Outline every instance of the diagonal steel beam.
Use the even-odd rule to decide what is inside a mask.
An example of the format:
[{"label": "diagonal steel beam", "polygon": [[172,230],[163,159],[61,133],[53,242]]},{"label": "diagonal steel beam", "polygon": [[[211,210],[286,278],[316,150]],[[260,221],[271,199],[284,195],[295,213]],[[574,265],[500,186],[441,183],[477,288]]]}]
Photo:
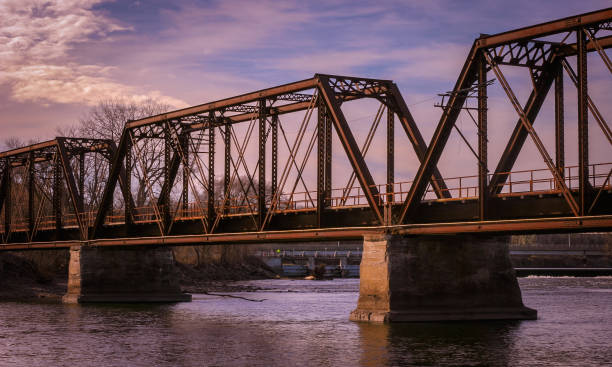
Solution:
[{"label": "diagonal steel beam", "polygon": [[[528,136],[528,132],[523,123],[521,118],[519,117],[514,130],[500,158],[497,166],[489,184],[490,194],[499,194],[503,189],[504,184],[508,177]],[[554,71],[559,69],[554,64],[550,64],[544,69],[539,82],[532,91],[523,109],[527,120],[534,123],[555,78]]]},{"label": "diagonal steel beam", "polygon": [[419,204],[423,196],[456,121],[467,96],[466,88],[469,88],[477,79],[478,74],[476,69],[477,65],[476,59],[478,50],[475,42],[463,67],[454,88],[454,93],[451,94],[447,107],[444,110],[418,171],[417,172],[401,210],[398,223],[404,223],[408,217],[411,217]]},{"label": "diagonal steel beam", "polygon": [[[592,115],[597,122],[608,141],[612,146],[612,131],[605,120],[597,107],[590,97],[587,92],[587,104],[590,111]],[[570,64],[564,58],[560,61],[576,88],[578,88],[578,77],[576,73]]]},{"label": "diagonal steel beam", "polygon": [[90,236],[91,239],[96,238],[103,225],[111,205],[112,205],[112,200],[113,194],[120,177],[121,171],[123,167],[123,160],[125,157],[128,144],[130,137],[129,129],[124,128],[120,140],[118,148],[116,148],[111,164],[111,168],[109,174],[96,217]]},{"label": "diagonal steel beam", "polygon": [[[122,193],[124,199],[124,203],[129,203],[131,209],[135,208],[135,204],[131,190],[131,182],[127,181],[132,179],[128,174],[127,169],[128,167],[124,166],[122,161],[119,168],[119,182]],[[109,148],[110,156],[113,157],[115,156],[117,151],[117,147],[114,141],[109,141]],[[133,210],[130,214],[130,219],[133,223]],[[129,145],[126,149],[129,149]],[[113,164],[110,161],[109,164]]]},{"label": "diagonal steel beam", "polygon": [[354,171],[356,174],[369,205],[373,211],[379,223],[384,224],[379,193],[369,170],[361,153],[343,113],[340,108],[329,83],[329,77],[320,75],[318,82],[320,92],[326,103],[334,124],[336,131]]},{"label": "diagonal steel beam", "polygon": [[65,144],[65,138],[57,138],[57,147],[64,175],[68,190],[68,193],[71,199],[76,216],[77,221],[81,234],[81,239],[83,240],[87,239],[87,228],[83,222],[79,208],[83,208],[81,197],[78,192],[74,175],[70,166]]},{"label": "diagonal steel beam", "polygon": [[546,164],[553,176],[556,184],[560,187],[563,195],[571,210],[576,217],[580,215],[579,207],[564,181],[563,177],[556,168],[554,163],[547,151],[544,145],[533,128],[532,123],[528,120],[526,115],[519,102],[500,69],[487,52],[483,52],[489,65],[499,81],[519,116],[524,127],[532,139]]},{"label": "diagonal steel beam", "polygon": [[[409,139],[420,162],[422,163],[425,157],[427,146],[410,111],[403,98],[399,89],[395,83],[391,83],[389,86],[389,94],[392,99],[393,104],[400,120],[401,124]],[[435,167],[431,179],[431,183],[437,197],[440,198],[450,198],[451,195],[445,182],[440,172],[437,167]]]}]

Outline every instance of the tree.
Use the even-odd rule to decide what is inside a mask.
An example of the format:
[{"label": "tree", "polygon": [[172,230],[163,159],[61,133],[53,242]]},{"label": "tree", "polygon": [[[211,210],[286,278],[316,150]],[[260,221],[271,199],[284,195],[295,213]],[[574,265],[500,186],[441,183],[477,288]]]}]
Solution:
[{"label": "tree", "polygon": [[[170,106],[151,99],[140,102],[116,98],[103,100],[89,110],[85,115],[81,117],[78,124],[70,128],[57,131],[62,135],[114,140],[118,146],[126,122],[165,112],[170,109]],[[145,139],[134,146],[134,158],[132,174],[133,186],[135,190],[134,200],[137,207],[146,205],[150,198],[147,192],[148,187],[158,187],[163,177],[163,141],[159,139]],[[85,195],[88,200],[88,207],[97,207],[106,183],[108,175],[108,169],[99,156],[88,160],[85,165],[86,179]]]}]

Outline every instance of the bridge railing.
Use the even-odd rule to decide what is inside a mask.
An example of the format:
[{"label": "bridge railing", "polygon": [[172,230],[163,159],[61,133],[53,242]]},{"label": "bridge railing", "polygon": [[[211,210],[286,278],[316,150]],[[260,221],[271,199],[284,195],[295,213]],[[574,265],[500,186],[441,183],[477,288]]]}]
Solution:
[{"label": "bridge railing", "polygon": [[[532,169],[507,172],[507,180],[501,185],[502,189],[498,196],[537,195],[544,193],[557,193],[561,191],[548,169]],[[478,198],[477,175],[444,178],[452,197],[448,199],[439,199],[431,198],[434,192],[430,185],[424,198],[430,200],[460,200]],[[312,210],[317,208],[317,191],[305,191],[284,195],[280,205],[275,209],[275,213],[281,213]],[[246,197],[238,197],[227,200],[218,200],[216,204],[217,215],[230,215],[256,213],[257,195]],[[332,189],[332,195],[328,199],[330,207],[351,207],[368,205],[366,197],[360,187]],[[594,188],[612,189],[611,175],[612,171],[612,162],[610,163],[598,163],[589,165],[589,181]],[[394,182],[392,193],[387,193],[385,184],[375,185],[379,192],[378,196],[381,203],[403,203],[413,181]],[[186,209],[179,207],[173,212],[173,218],[179,220],[204,219],[206,210],[201,203],[191,202]],[[160,220],[159,211],[152,206],[137,207],[133,212],[135,223],[152,223]],[[565,166],[564,171],[565,184],[571,189],[577,188],[579,179],[578,166]],[[52,216],[41,216],[35,226],[36,230],[53,230],[56,225],[56,218]],[[29,228],[28,218],[17,216],[11,222],[11,232],[27,232]],[[110,225],[124,223],[124,210],[114,210],[106,217],[105,224]],[[63,213],[62,220],[62,228],[78,228],[78,222],[75,213]],[[93,225],[97,212],[88,211],[80,214],[82,222],[89,226]],[[0,217],[0,234],[5,232],[4,212]]]}]

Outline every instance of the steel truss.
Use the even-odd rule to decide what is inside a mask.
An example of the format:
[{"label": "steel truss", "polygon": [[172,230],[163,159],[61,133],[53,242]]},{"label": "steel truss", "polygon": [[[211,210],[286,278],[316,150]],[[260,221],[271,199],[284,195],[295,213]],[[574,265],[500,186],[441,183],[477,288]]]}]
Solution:
[{"label": "steel truss", "polygon": [[[314,196],[307,193],[311,203],[316,202],[316,226],[325,227],[325,214],[331,206],[332,129],[335,130],[376,221],[380,224],[392,224],[392,216],[384,214],[383,207],[391,205],[384,197],[393,191],[392,166],[386,193],[379,192],[342,110],[341,103],[367,98],[377,99],[386,107],[389,121],[397,116],[418,157],[423,158],[426,145],[396,85],[392,81],[318,74],[313,78],[231,98],[143,119],[127,123],[112,163],[109,178],[91,234],[93,239],[104,229],[121,167],[126,167],[126,179],[130,187],[130,172],[142,153],[136,148],[148,139],[160,139],[164,141],[163,181],[157,191],[151,182],[147,188],[151,203],[150,220],[156,223],[159,235],[168,235],[188,217],[198,218],[200,232],[212,233],[223,227],[227,218],[241,209],[247,218],[243,229],[266,231],[280,211],[289,209],[283,188],[292,187],[289,202],[293,200],[298,183],[306,187],[303,175],[307,158],[317,143],[317,190]],[[317,133],[309,140],[306,157],[300,162],[297,155],[302,146],[308,123],[306,117],[302,122],[297,139],[291,143],[283,127],[281,116],[302,111],[310,119],[315,108],[317,112]],[[223,193],[215,193],[215,144],[217,135],[222,137],[224,149]],[[431,182],[438,198],[451,198],[439,172],[434,168]],[[183,172],[182,177],[181,207],[172,207],[170,191],[176,184],[179,170]],[[254,168],[250,168],[244,155],[255,134],[258,145],[258,159]],[[129,234],[139,215],[131,205],[125,205],[125,233]],[[284,143],[289,151],[289,157],[282,172],[279,166],[279,142]],[[237,197],[232,197],[231,186],[237,182],[240,187]],[[266,171],[268,145],[271,149],[270,174]],[[234,131],[236,125],[249,127],[241,136]],[[294,183],[287,182],[291,172],[298,173]],[[389,149],[388,163],[393,164],[393,149]],[[206,160],[201,159],[202,153],[208,156]],[[239,177],[240,170],[247,178]],[[271,189],[266,187],[266,183],[271,183]],[[191,192],[193,202],[188,201]]]},{"label": "steel truss", "polygon": [[[556,188],[561,192],[571,213],[576,216],[588,215],[603,202],[594,202],[592,188],[589,183],[588,138],[588,108],[592,113],[610,143],[610,128],[588,96],[586,53],[597,51],[604,63],[612,71],[609,58],[603,50],[612,46],[612,35],[597,36],[602,31],[609,30],[612,17],[612,8],[599,11],[593,12],[490,36],[485,35],[475,41],[443,113],[426,154],[404,203],[399,218],[400,223],[413,222],[428,184],[428,178],[438,162],[470,90],[476,85],[478,90],[479,168],[479,216],[482,221],[489,218],[486,209],[491,195],[501,194],[509,175],[528,136],[533,140],[546,165],[554,178]],[[518,115],[518,121],[494,172],[488,181],[486,162],[486,122],[487,118],[486,95],[486,73],[493,72],[502,86]],[[579,132],[579,181],[578,196],[567,187],[563,172],[564,160],[563,72],[565,67],[578,88]],[[553,83],[555,81],[556,121],[556,154],[554,162],[532,126]],[[533,89],[525,106],[520,105],[499,65],[529,68]],[[578,73],[572,71],[566,59],[573,56],[577,57]],[[552,36],[561,36],[563,41],[553,42],[540,39]],[[566,43],[571,35],[575,35],[576,43]]]},{"label": "steel truss", "polygon": [[[68,239],[95,240],[103,238],[160,237],[193,235],[214,237],[250,232],[248,242],[278,231],[309,230],[312,236],[324,236],[325,228],[350,227],[388,228],[429,223],[477,222],[503,232],[504,220],[567,216],[583,219],[598,215],[597,226],[610,222],[612,203],[610,172],[600,177],[589,170],[588,143],[588,111],[612,145],[610,127],[588,94],[586,54],[595,51],[612,73],[612,64],[604,50],[612,46],[612,38],[609,34],[612,8],[476,39],[452,91],[445,95],[448,99],[430,144],[426,144],[396,84],[389,80],[318,74],[312,78],[137,120],[127,122],[117,146],[108,140],[61,138],[0,154],[0,208],[4,221],[2,242],[7,243]],[[455,124],[462,109],[469,113],[478,129],[478,148],[468,145],[477,159],[477,186],[455,188],[451,188],[436,167],[454,127],[468,143]],[[517,112],[517,124],[493,173],[488,171],[488,90],[491,85],[491,72]],[[513,191],[511,171],[527,138],[533,140],[552,178],[550,190],[542,192],[532,189],[518,198]],[[565,165],[563,76],[568,75],[578,90],[579,157],[577,186],[572,187],[572,177]],[[84,208],[84,154],[100,153],[110,165],[105,186],[95,207]],[[365,99],[376,100],[380,105],[365,141],[359,146],[343,105]],[[550,155],[532,126],[553,84],[555,92],[555,155]],[[412,183],[396,182],[395,140],[405,134],[420,163]],[[386,178],[383,184],[376,183],[365,159],[382,120],[386,130]],[[500,66],[527,68],[533,89],[525,105],[519,103]],[[334,159],[341,150],[353,170],[344,188],[333,188],[332,171]],[[316,190],[308,190],[305,174],[312,151],[316,159]],[[146,195],[145,203],[136,205],[132,191],[136,169],[144,179],[140,184]],[[42,197],[51,202],[56,225],[51,230],[40,225],[45,209]],[[62,202],[65,189],[76,220],[76,230],[65,223]],[[146,164],[152,149],[162,157],[157,163],[162,173],[155,179]],[[27,229],[18,231],[13,228],[19,215],[27,220]],[[27,210],[12,202],[20,198],[27,198]],[[465,106],[469,96],[477,99],[477,108]],[[599,188],[589,180],[606,176]],[[289,133],[286,121],[297,114]],[[47,179],[41,167],[52,171],[52,179]],[[576,72],[567,60],[576,56]],[[507,229],[515,231],[520,224],[513,222]],[[437,198],[433,200],[423,200],[428,192]],[[118,184],[122,196],[114,198]],[[332,147],[332,141],[340,142],[340,148]],[[18,195],[14,186],[26,192]],[[548,40],[556,35],[561,41]]]},{"label": "steel truss", "polygon": [[[115,145],[111,140],[97,139],[57,137],[56,139],[0,153],[1,166],[0,195],[0,209],[4,220],[2,235],[3,242],[25,239],[30,242],[35,239],[38,232],[44,229],[52,232],[53,239],[58,240],[76,237],[63,229],[76,223],[77,233],[76,239],[88,239],[88,226],[84,201],[84,189],[85,175],[84,162],[87,155],[98,154],[108,162],[115,153]],[[12,227],[25,219],[27,223],[26,231],[20,231]],[[68,217],[72,217],[74,223],[65,223]],[[62,202],[68,202],[70,207],[63,207]],[[23,211],[24,201],[28,209]]]}]

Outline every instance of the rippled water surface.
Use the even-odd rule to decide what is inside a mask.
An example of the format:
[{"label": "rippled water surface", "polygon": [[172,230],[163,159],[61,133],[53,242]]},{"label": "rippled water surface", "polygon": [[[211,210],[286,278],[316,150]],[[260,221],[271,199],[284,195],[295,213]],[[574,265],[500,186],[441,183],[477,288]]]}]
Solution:
[{"label": "rippled water surface", "polygon": [[5,302],[0,304],[0,366],[327,366],[599,366],[612,365],[612,277],[594,278],[524,278],[520,280],[525,304],[539,311],[538,321],[435,323],[376,325],[348,322],[348,314],[355,307],[358,295],[358,280],[309,281],[273,280],[246,282],[268,290],[256,292],[231,294],[263,302],[252,302],[236,298],[194,295],[193,302],[169,305],[91,305],[83,306]]}]

